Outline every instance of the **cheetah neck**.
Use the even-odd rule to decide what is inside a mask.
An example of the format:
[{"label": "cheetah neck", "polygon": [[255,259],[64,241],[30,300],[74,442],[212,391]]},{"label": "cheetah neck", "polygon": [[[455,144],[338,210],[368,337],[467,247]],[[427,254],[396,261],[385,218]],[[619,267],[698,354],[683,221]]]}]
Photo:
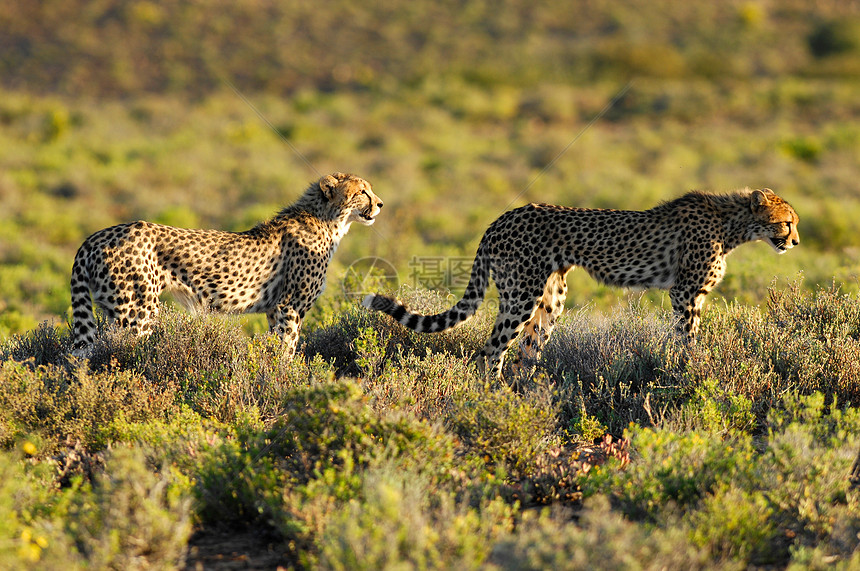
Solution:
[{"label": "cheetah neck", "polygon": [[325,199],[314,189],[309,189],[299,200],[282,210],[270,221],[266,224],[270,229],[275,231],[295,220],[301,220],[306,227],[314,227],[320,234],[325,235],[333,253],[340,241],[347,233],[351,224],[348,220],[349,212],[335,206]]},{"label": "cheetah neck", "polygon": [[347,221],[348,213],[344,213],[342,217],[338,220],[337,224],[332,227],[332,254],[338,246],[340,241],[347,233],[351,224],[352,223]]},{"label": "cheetah neck", "polygon": [[711,203],[723,221],[724,243],[724,251],[727,253],[742,244],[752,240],[751,225],[755,222],[750,207],[750,196],[751,190],[745,189],[734,193],[723,195],[709,195]]}]

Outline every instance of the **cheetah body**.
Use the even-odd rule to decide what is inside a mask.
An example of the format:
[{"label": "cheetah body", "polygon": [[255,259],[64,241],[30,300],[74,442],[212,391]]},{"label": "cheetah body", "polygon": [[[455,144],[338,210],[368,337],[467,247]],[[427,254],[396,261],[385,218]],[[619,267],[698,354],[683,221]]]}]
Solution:
[{"label": "cheetah body", "polygon": [[76,352],[83,355],[94,341],[96,329],[93,311],[93,300],[105,313],[107,318],[140,334],[148,333],[157,314],[160,294],[168,290],[185,308],[230,313],[266,313],[271,331],[281,336],[288,354],[294,353],[302,317],[325,288],[326,270],[335,250],[353,222],[371,225],[383,204],[366,181],[353,175],[335,173],[323,177],[308,188],[300,199],[270,220],[244,232],[183,229],[142,221],[118,225],[98,231],[85,240],[76,255],[72,271],[71,286]]},{"label": "cheetah body", "polygon": [[726,270],[726,256],[741,243],[766,239],[779,254],[798,244],[797,215],[791,206],[768,189],[758,190],[745,189],[725,196],[695,191],[646,211],[628,211],[573,208],[544,204],[530,204],[508,212],[492,223],[482,238],[463,299],[448,311],[428,316],[414,314],[396,300],[380,295],[367,295],[364,306],[387,313],[406,326],[417,331],[432,332],[445,330],[471,317],[482,302],[491,275],[499,292],[499,313],[490,337],[479,356],[495,377],[501,376],[503,353],[523,329],[523,351],[535,358],[551,333],[564,304],[567,289],[565,277],[574,266],[583,267],[594,279],[613,286],[668,289],[679,330],[690,342],[695,338],[705,297],[722,279]]}]

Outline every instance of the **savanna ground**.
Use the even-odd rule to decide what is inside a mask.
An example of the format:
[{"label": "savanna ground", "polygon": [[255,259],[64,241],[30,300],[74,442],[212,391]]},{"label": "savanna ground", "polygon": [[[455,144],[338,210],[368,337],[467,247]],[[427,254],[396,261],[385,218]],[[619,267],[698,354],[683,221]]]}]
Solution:
[{"label": "savanna ground", "polygon": [[[9,2],[0,7],[0,202],[0,562],[2,568],[420,568],[559,569],[860,568],[860,496],[847,477],[860,445],[860,241],[860,11],[853,3],[678,2],[521,2],[453,4],[417,0],[369,8],[335,0],[325,9],[305,3],[214,2],[208,8],[179,2]],[[568,312],[519,394],[478,377],[468,357],[483,344],[493,318],[492,299],[472,321],[446,334],[419,336],[357,307],[353,294],[389,287],[419,310],[447,308],[461,291],[480,235],[503,210],[535,200],[572,205],[642,209],[695,188],[721,191],[748,185],[773,188],[799,211],[801,246],[781,257],[762,244],[746,245],[730,256],[727,278],[707,300],[700,343],[685,356],[671,333],[668,299],[660,292],[626,293],[596,285],[582,272],[571,273]],[[75,249],[91,231],[140,218],[181,226],[244,230],[294,199],[311,178],[338,169],[368,178],[386,205],[375,227],[352,229],[331,264],[329,289],[304,324],[301,355],[285,361],[260,317],[191,316],[167,307],[152,337],[140,340],[106,327],[88,363],[68,360],[69,273]],[[398,276],[361,281],[372,264]]]}]

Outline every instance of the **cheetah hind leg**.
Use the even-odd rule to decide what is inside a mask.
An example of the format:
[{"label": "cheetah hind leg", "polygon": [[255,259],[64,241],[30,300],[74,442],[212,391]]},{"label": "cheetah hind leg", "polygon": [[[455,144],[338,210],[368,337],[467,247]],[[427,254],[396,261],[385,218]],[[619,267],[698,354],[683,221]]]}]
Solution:
[{"label": "cheetah hind leg", "polygon": [[93,301],[89,286],[89,279],[87,271],[80,259],[81,253],[79,253],[73,265],[71,283],[70,281],[72,311],[70,328],[72,345],[71,356],[80,359],[88,359],[92,353],[92,348],[98,328],[96,316],[93,309]]},{"label": "cheetah hind leg", "polygon": [[[538,294],[530,299],[519,291],[511,291],[506,296],[504,292],[500,292],[500,299],[499,312],[491,334],[483,349],[476,356],[479,372],[491,379],[501,379],[505,352],[535,312],[536,305],[539,299]],[[521,301],[523,297],[527,298],[526,302]]]},{"label": "cheetah hind leg", "polygon": [[75,311],[76,318],[75,325],[76,329],[74,345],[71,355],[78,359],[84,360],[92,357],[95,349],[97,336],[111,327],[121,327],[127,329],[134,337],[148,337],[152,332],[152,327],[158,316],[159,308],[157,302],[148,308],[133,304],[125,304],[112,307],[96,303],[101,311],[98,315],[91,306],[82,311]]},{"label": "cheetah hind leg", "polygon": [[87,296],[84,302],[80,302],[76,305],[73,305],[71,331],[72,329],[72,345],[71,356],[80,360],[84,360],[88,359],[92,356],[95,339],[98,329],[97,320],[92,306],[92,302],[87,291]]},{"label": "cheetah hind leg", "polygon": [[544,346],[549,339],[557,321],[563,310],[567,292],[566,276],[570,268],[552,272],[546,283],[543,294],[534,312],[524,327],[524,331],[519,340],[520,352],[514,364],[515,373],[521,374],[527,370],[531,370],[539,360]]}]

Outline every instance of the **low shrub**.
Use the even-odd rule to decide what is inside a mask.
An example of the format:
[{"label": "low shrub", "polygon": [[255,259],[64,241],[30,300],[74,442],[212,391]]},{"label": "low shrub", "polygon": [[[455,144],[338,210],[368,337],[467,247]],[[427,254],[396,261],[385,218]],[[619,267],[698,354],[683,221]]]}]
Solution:
[{"label": "low shrub", "polygon": [[724,484],[703,499],[700,509],[691,512],[686,518],[691,542],[704,550],[715,560],[749,561],[758,564],[773,563],[775,559],[779,559],[771,548],[773,543],[780,540],[781,531],[773,520],[774,510],[766,494],[759,490],[749,491]]},{"label": "low shrub", "polygon": [[241,364],[236,362],[239,356],[244,351],[247,341],[238,322],[230,317],[218,314],[196,315],[164,306],[150,336],[135,338],[130,331],[112,327],[98,337],[90,361],[90,367],[99,370],[131,370],[157,383],[170,383],[178,390],[177,399],[208,415],[226,415],[223,393],[218,389],[230,383],[234,373]]},{"label": "low shrub", "polygon": [[603,496],[599,495],[589,498],[575,520],[570,512],[545,510],[537,514],[526,514],[515,533],[502,537],[494,544],[486,568],[506,571],[604,569],[638,571],[642,570],[683,569],[697,570],[713,568],[728,569],[744,569],[743,565],[730,561],[722,561],[716,566],[706,551],[690,543],[681,529],[670,527],[662,528],[646,527],[627,520],[620,514],[610,508],[610,502]]},{"label": "low shrub", "polygon": [[560,443],[560,436],[556,430],[558,407],[553,402],[553,395],[547,387],[521,395],[505,387],[495,390],[481,388],[458,391],[451,400],[445,419],[447,428],[459,437],[465,446],[476,454],[484,457],[491,464],[496,464],[505,469],[511,479],[519,480],[532,471],[538,458],[545,452]]},{"label": "low shrub", "polygon": [[820,289],[814,292],[804,292],[795,281],[784,289],[771,286],[766,314],[747,306],[731,305],[723,311],[708,312],[700,341],[693,358],[687,364],[686,374],[690,384],[697,385],[709,378],[718,379],[724,391],[749,398],[758,421],[762,425],[770,408],[787,393],[798,392],[802,394],[821,392],[843,404],[860,405],[860,308],[855,295],[840,294],[836,288]]},{"label": "low shrub", "polygon": [[707,378],[695,387],[689,399],[664,417],[663,427],[675,430],[698,430],[723,437],[729,435],[750,433],[757,428],[755,415],[752,410],[753,402],[749,397],[729,391],[719,385],[715,378]]},{"label": "low shrub", "polygon": [[0,366],[0,445],[7,446],[22,435],[28,433],[37,433],[46,439],[46,453],[54,452],[62,447],[80,442],[88,449],[100,449],[105,446],[107,436],[104,431],[111,421],[120,415],[138,422],[167,418],[175,412],[174,397],[170,384],[159,386],[132,372],[89,372],[83,367],[69,371],[55,366],[34,366],[5,360]]},{"label": "low shrub", "polygon": [[622,472],[598,469],[582,483],[586,497],[601,492],[609,493],[622,512],[633,518],[660,522],[666,515],[665,511],[670,504],[684,510],[695,508],[703,497],[714,492],[719,486],[743,477],[742,472],[751,470],[749,463],[754,454],[751,437],[741,437],[727,441],[715,435],[696,431],[681,433],[660,429],[646,429],[633,425],[627,434],[631,444],[631,464]]},{"label": "low shrub", "polygon": [[19,440],[19,449],[0,452],[0,538],[0,567],[11,570],[42,569],[81,569],[83,561],[77,551],[74,540],[65,530],[67,523],[63,520],[68,517],[68,494],[57,493],[52,485],[53,475],[52,465],[45,463],[34,464],[24,461],[24,457],[39,454],[38,446],[31,438]]},{"label": "low shrub", "polygon": [[303,557],[315,557],[314,541],[344,504],[362,494],[361,474],[381,458],[423,477],[434,486],[467,481],[470,462],[456,455],[455,440],[438,426],[419,420],[399,410],[375,411],[355,381],[343,380],[298,387],[285,395],[282,414],[265,428],[250,422],[238,427],[235,438],[223,440],[202,453],[195,477],[195,491],[202,520],[208,523],[258,523],[272,527]]},{"label": "low shrub", "polygon": [[[481,348],[489,335],[493,320],[495,306],[490,299],[470,320],[450,330],[433,334],[417,333],[401,325],[385,314],[354,307],[335,317],[327,327],[315,330],[308,335],[304,351],[307,356],[321,355],[324,360],[335,363],[339,374],[365,377],[380,373],[389,361],[395,361],[408,355],[426,356],[428,350],[435,353],[445,353],[461,356],[471,356]],[[434,314],[450,308],[454,302],[438,292],[404,286],[392,293],[413,311],[424,314]]]},{"label": "low shrub", "polygon": [[564,316],[543,352],[540,366],[557,382],[561,424],[575,433],[581,431],[584,419],[592,419],[605,426],[610,433],[620,435],[630,422],[645,424],[660,421],[654,415],[676,400],[683,392],[683,345],[675,338],[671,316],[656,316],[640,304],[633,304],[615,312],[610,318],[598,318],[581,313]]},{"label": "low shrub", "polygon": [[60,329],[44,322],[36,328],[20,335],[14,336],[0,348],[0,361],[14,360],[19,361],[28,361],[35,366],[64,363],[71,348],[68,340],[68,336],[61,333]]},{"label": "low shrub", "polygon": [[612,469],[612,460],[604,467],[597,467],[580,478],[586,497],[605,493],[628,518],[665,531],[671,527],[682,529],[696,549],[706,552],[711,562],[732,561],[748,565],[788,565],[793,559],[819,564],[828,558],[830,562],[850,560],[860,546],[860,493],[852,487],[847,477],[860,445],[860,413],[855,409],[825,405],[824,394],[804,396],[788,395],[770,412],[768,434],[762,441],[754,441],[750,435],[735,430],[724,437],[698,431],[673,432],[665,429],[630,428],[632,462],[622,471]]},{"label": "low shrub", "polygon": [[137,569],[168,568],[178,566],[184,559],[188,539],[191,533],[190,500],[182,487],[173,486],[168,475],[155,473],[146,466],[140,451],[122,447],[111,450],[106,460],[105,472],[70,501],[68,526],[89,568]]},{"label": "low shrub", "polygon": [[320,537],[320,568],[334,570],[411,568],[426,569],[481,569],[494,541],[512,532],[515,509],[500,499],[482,501],[476,508],[456,499],[456,495],[446,489],[440,489],[424,475],[390,463],[373,467],[362,475],[360,497],[349,500],[333,518]]},{"label": "low shrub", "polygon": [[[183,562],[191,526],[188,496],[172,484],[169,477],[153,473],[144,463],[139,452],[126,448],[115,448],[107,457],[105,470],[91,482],[81,483],[80,478],[69,488],[57,491],[52,484],[53,472],[50,463],[30,464],[22,462],[18,453],[0,453],[0,518],[4,540],[0,545],[0,562],[4,569],[130,569],[175,568]],[[36,452],[34,443],[24,439],[22,446],[23,453]]]}]

